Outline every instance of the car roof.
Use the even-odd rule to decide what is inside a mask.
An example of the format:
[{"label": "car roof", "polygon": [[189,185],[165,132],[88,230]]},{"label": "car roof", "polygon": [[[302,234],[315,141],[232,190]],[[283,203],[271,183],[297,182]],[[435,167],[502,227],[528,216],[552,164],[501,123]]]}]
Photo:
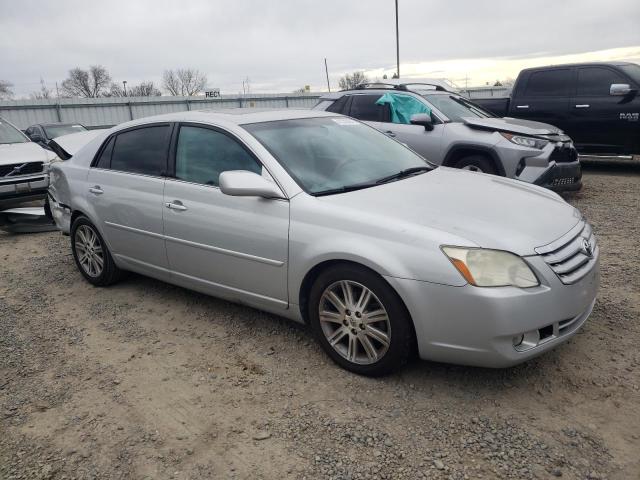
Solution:
[{"label": "car roof", "polygon": [[522,70],[523,72],[527,71],[542,70],[562,68],[586,67],[591,66],[619,66],[638,65],[632,62],[614,61],[605,62],[607,61],[603,61],[599,62],[595,61],[593,62],[571,63],[561,64],[557,64],[545,66],[537,67],[532,67],[526,68]]},{"label": "car roof", "polygon": [[234,108],[229,108],[225,109],[216,109],[178,112],[142,118],[118,125],[118,130],[119,128],[158,122],[199,122],[225,124],[242,125],[265,122],[308,118],[325,117],[335,116],[339,114],[334,113],[307,109],[282,109]]},{"label": "car roof", "polygon": [[456,92],[431,89],[411,89],[411,88],[404,90],[388,88],[367,88],[365,89],[361,89],[341,90],[343,91],[329,93],[320,97],[319,100],[336,100],[347,94],[383,94],[391,92],[392,93],[407,94],[412,94],[420,96],[425,94],[432,95],[460,95]]}]

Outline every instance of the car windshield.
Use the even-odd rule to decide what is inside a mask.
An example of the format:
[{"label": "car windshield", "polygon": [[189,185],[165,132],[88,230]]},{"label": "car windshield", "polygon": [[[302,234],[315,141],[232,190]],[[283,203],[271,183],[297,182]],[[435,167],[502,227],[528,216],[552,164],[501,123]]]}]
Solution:
[{"label": "car windshield", "polygon": [[52,125],[43,127],[45,131],[47,138],[52,139],[65,135],[87,130],[82,125],[76,124],[70,124],[68,125]]},{"label": "car windshield", "polygon": [[437,109],[449,118],[452,122],[462,122],[462,119],[466,117],[487,118],[495,117],[491,113],[486,111],[479,106],[457,95],[433,94],[423,94],[422,96]]},{"label": "car windshield", "polygon": [[626,65],[623,65],[619,67],[636,82],[636,84],[640,85],[640,65],[634,64],[630,64]]},{"label": "car windshield", "polygon": [[320,117],[249,124],[244,126],[280,163],[304,190],[313,195],[319,195],[375,186],[377,182],[389,181],[388,177],[401,178],[405,172],[418,174],[434,167],[410,149],[380,133],[371,127],[346,117]]},{"label": "car windshield", "polygon": [[30,140],[17,129],[0,118],[0,144],[26,143]]}]

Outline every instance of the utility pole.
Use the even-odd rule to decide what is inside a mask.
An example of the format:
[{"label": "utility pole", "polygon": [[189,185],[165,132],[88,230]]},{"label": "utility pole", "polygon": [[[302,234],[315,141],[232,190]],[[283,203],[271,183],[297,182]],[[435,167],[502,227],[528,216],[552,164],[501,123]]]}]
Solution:
[{"label": "utility pole", "polygon": [[399,33],[398,12],[398,0],[395,0],[395,8],[396,30],[396,48],[397,66],[397,70],[396,72],[398,80],[400,77],[400,70],[399,49]]},{"label": "utility pole", "polygon": [[326,56],[324,59],[326,77],[328,90],[330,93],[331,91],[328,72],[327,61]]},{"label": "utility pole", "polygon": [[124,93],[125,98],[127,95],[126,87],[127,81],[125,80],[121,83],[123,83]]}]

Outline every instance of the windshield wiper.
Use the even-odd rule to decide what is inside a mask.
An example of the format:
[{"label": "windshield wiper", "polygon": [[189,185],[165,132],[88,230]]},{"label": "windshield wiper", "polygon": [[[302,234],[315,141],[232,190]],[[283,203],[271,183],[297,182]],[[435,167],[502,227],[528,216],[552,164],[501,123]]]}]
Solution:
[{"label": "windshield wiper", "polygon": [[313,193],[313,195],[317,196],[321,196],[348,192],[367,188],[372,187],[378,185],[378,183],[373,183],[369,182],[367,183],[355,184],[322,191]]},{"label": "windshield wiper", "polygon": [[387,176],[380,179],[375,182],[377,184],[381,184],[386,183],[411,176],[422,172],[429,171],[433,169],[433,167],[427,166],[422,166],[418,167],[413,167],[405,169],[392,175]]}]

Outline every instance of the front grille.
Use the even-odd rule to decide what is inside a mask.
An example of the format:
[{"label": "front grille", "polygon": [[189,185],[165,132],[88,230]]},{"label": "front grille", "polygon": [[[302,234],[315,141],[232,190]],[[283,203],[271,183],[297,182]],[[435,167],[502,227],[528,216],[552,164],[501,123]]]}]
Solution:
[{"label": "front grille", "polygon": [[591,227],[585,220],[581,220],[572,230],[559,239],[547,245],[535,249],[564,284],[572,284],[577,282],[589,272],[596,263],[599,252],[599,248]]},{"label": "front grille", "polygon": [[558,163],[568,163],[576,161],[578,159],[578,155],[576,149],[566,144],[562,144],[561,146],[556,146],[553,151],[549,159]]},{"label": "front grille", "polygon": [[8,165],[4,165],[0,166],[0,177],[4,177],[9,176],[9,177],[25,175],[39,173],[43,172],[44,166],[43,162],[33,162],[29,163],[20,163]]}]

